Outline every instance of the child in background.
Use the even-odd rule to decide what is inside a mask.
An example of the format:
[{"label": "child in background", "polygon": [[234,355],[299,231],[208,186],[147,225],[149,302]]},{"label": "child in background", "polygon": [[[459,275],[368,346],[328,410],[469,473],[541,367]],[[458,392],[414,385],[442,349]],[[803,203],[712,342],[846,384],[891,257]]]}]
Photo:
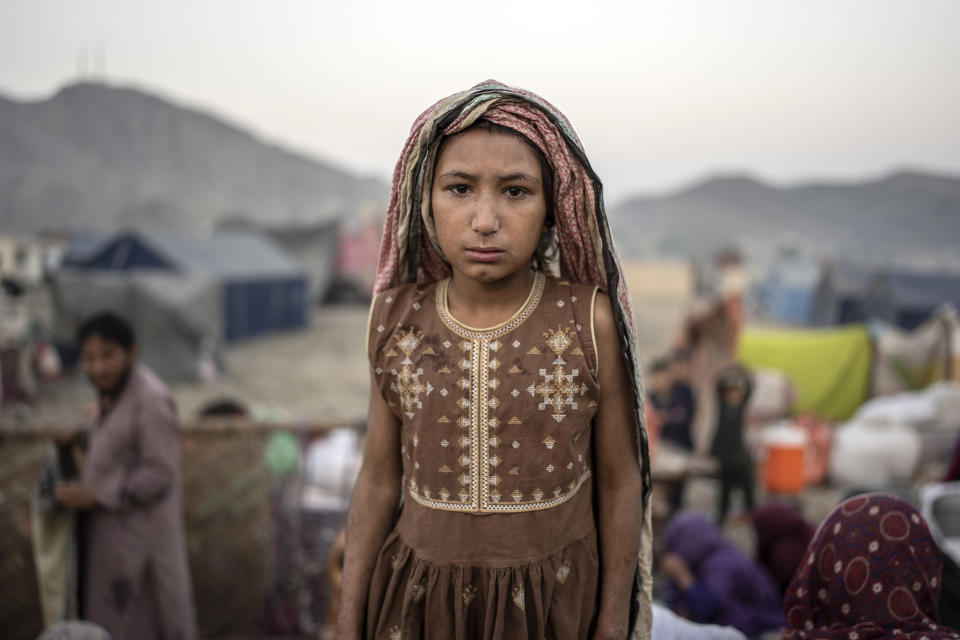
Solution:
[{"label": "child in background", "polygon": [[[683,393],[681,389],[678,393],[677,381],[674,375],[672,359],[663,357],[652,362],[648,371],[648,403],[656,412],[657,437],[689,453],[693,449],[690,431],[689,417],[685,408],[677,404]],[[663,485],[668,499],[671,514],[677,512],[682,506],[685,483],[682,479],[677,479]]]},{"label": "child in background", "polygon": [[671,406],[673,381],[670,372],[669,361],[665,358],[658,358],[649,364],[647,371],[646,385],[648,408],[655,412],[660,426],[658,437],[665,437],[673,444],[677,444],[670,438],[665,436],[664,430]]},{"label": "child in background", "polygon": [[671,410],[665,428],[672,432],[669,438],[690,452],[694,449],[692,430],[692,424],[696,414],[696,395],[691,383],[691,362],[692,356],[689,350],[684,348],[679,348],[673,351],[670,361],[670,372],[672,380],[672,401]]},{"label": "child in background", "polygon": [[736,488],[742,489],[747,510],[752,511],[754,504],[754,475],[753,462],[746,447],[744,435],[746,408],[752,389],[752,377],[747,369],[739,365],[732,365],[719,372],[717,381],[718,411],[717,425],[711,452],[718,459],[720,466],[721,495],[717,515],[717,523],[722,526],[728,512],[731,492]]}]

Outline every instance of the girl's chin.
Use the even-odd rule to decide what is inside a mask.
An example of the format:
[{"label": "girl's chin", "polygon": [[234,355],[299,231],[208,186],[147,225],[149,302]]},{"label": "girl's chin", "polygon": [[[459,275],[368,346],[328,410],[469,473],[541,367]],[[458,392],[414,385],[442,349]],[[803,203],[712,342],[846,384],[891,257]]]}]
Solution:
[{"label": "girl's chin", "polygon": [[484,283],[493,283],[507,279],[529,271],[529,266],[506,265],[501,263],[486,264],[482,263],[471,263],[466,265],[462,265],[458,268],[454,267],[454,271],[459,273],[462,277]]}]

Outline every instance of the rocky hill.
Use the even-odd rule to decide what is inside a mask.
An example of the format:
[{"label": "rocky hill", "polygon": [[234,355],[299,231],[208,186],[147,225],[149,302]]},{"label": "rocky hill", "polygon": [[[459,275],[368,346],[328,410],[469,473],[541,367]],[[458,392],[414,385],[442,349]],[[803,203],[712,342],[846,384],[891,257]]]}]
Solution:
[{"label": "rocky hill", "polygon": [[611,208],[611,224],[617,234],[622,251],[627,255],[674,254],[697,257],[722,248],[738,248],[745,253],[760,257],[786,245],[813,255],[866,261],[939,264],[960,261],[960,178],[913,171],[895,173],[876,180],[854,183],[813,183],[781,189],[746,176],[715,177],[666,196],[632,198]]},{"label": "rocky hill", "polygon": [[243,218],[272,225],[315,223],[372,206],[385,207],[388,186],[379,180],[360,178],[336,167],[265,142],[238,127],[203,112],[180,106],[143,91],[82,82],[65,88],[51,98],[40,102],[19,102],[0,96],[0,225],[5,231],[22,233],[64,229],[108,229],[121,225],[149,225],[189,231],[211,229],[222,217]]}]

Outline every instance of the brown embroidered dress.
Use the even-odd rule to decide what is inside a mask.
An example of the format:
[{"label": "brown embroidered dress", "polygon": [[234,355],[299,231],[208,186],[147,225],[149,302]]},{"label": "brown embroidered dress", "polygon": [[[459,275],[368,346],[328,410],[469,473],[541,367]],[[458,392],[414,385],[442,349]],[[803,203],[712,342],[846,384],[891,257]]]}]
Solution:
[{"label": "brown embroidered dress", "polygon": [[462,325],[447,311],[447,280],[427,285],[406,285],[380,293],[371,311],[368,351],[378,389],[402,423],[403,505],[399,520],[380,551],[369,591],[367,637],[375,640],[544,638],[559,640],[586,638],[596,607],[599,568],[592,495],[592,421],[599,401],[593,328],[595,287],[559,281],[537,273],[527,300],[512,318],[494,328],[478,329]]}]

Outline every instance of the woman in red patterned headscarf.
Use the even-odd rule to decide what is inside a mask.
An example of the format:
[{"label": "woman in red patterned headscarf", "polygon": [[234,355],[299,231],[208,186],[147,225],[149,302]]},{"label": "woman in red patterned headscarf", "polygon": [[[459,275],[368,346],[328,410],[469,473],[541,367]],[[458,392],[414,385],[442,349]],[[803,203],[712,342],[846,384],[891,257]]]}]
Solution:
[{"label": "woman in red patterned headscarf", "polygon": [[780,637],[815,640],[864,640],[884,638],[898,638],[922,640],[960,639],[960,635],[940,625],[937,608],[942,570],[941,557],[925,521],[915,509],[901,499],[886,494],[866,494],[849,499],[837,507],[819,527],[784,599],[787,624]]}]

